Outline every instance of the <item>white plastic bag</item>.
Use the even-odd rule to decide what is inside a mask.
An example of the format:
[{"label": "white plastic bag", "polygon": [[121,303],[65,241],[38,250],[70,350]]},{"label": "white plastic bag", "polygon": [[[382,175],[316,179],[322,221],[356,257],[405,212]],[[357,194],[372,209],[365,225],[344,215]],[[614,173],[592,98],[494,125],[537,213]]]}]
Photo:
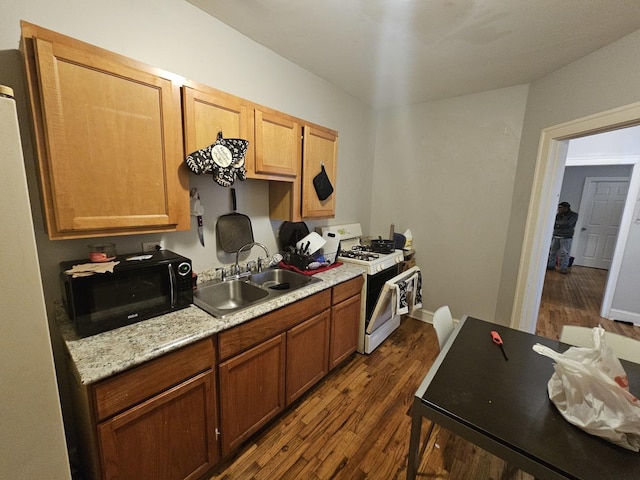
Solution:
[{"label": "white plastic bag", "polygon": [[629,391],[627,375],[620,362],[604,339],[604,329],[600,326],[593,329],[594,348],[571,347],[562,354],[540,344],[533,345],[533,350],[540,354],[555,360],[554,373],[548,383],[549,398],[567,421],[589,433],[603,438],[615,444],[636,452],[640,451],[640,401]]}]

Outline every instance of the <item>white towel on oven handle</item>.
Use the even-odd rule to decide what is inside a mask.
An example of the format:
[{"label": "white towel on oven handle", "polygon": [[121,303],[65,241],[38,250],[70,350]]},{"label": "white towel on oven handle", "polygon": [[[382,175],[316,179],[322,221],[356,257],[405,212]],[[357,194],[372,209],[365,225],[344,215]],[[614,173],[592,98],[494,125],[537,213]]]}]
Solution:
[{"label": "white towel on oven handle", "polygon": [[[409,304],[407,297],[407,292],[413,292],[411,307],[411,311],[422,306],[422,276],[419,267],[414,267],[386,282],[386,283],[393,292],[395,299],[393,303],[394,315],[400,315],[409,313]],[[403,278],[397,278],[401,276]]]}]

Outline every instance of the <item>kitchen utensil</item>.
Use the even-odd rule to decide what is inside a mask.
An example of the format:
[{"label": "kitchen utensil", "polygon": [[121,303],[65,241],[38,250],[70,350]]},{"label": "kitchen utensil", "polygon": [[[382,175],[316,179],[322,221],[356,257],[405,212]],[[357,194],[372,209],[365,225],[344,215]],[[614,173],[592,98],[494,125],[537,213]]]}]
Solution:
[{"label": "kitchen utensil", "polygon": [[244,245],[254,242],[254,238],[251,221],[249,217],[236,211],[237,207],[235,188],[230,188],[231,194],[233,212],[219,217],[216,226],[217,241],[220,248],[227,253],[235,253]]},{"label": "kitchen utensil", "polygon": [[503,341],[502,341],[501,337],[497,331],[491,331],[492,341],[496,344],[500,346],[503,355],[506,361],[508,361],[509,360],[506,353],[504,349]]},{"label": "kitchen utensil", "polygon": [[203,247],[205,246],[204,239],[203,222],[203,218],[204,208],[201,204],[198,189],[193,187],[190,191],[191,203],[191,215],[197,217],[197,226],[198,234],[200,242]]},{"label": "kitchen utensil", "polygon": [[312,255],[325,245],[326,240],[315,231],[310,233],[297,243],[296,244],[297,249],[304,255]]},{"label": "kitchen utensil", "polygon": [[327,174],[323,163],[321,163],[321,172],[314,176],[312,182],[317,195],[319,200],[322,201],[326,200],[332,194],[334,190],[330,180]]},{"label": "kitchen utensil", "polygon": [[390,253],[394,251],[394,240],[383,239],[379,238],[380,239],[371,239],[371,250],[376,253]]},{"label": "kitchen utensil", "polygon": [[393,237],[392,237],[394,241],[394,248],[397,249],[401,249],[401,250],[405,248],[406,238],[403,234],[394,233]]},{"label": "kitchen utensil", "polygon": [[325,260],[331,264],[334,262],[340,249],[340,234],[332,232],[324,232],[323,237],[327,242],[322,248],[322,252],[325,258]]},{"label": "kitchen utensil", "polygon": [[298,242],[309,234],[309,230],[307,226],[304,222],[294,222],[284,221],[280,227],[278,236],[281,250],[286,251],[289,247],[293,247]]}]

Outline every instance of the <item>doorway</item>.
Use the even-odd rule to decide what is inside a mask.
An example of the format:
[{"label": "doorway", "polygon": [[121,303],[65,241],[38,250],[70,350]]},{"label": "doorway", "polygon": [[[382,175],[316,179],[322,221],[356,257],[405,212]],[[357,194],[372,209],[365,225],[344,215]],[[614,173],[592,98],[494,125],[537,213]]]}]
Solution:
[{"label": "doorway", "polygon": [[[623,107],[543,130],[529,207],[511,320],[512,327],[533,333],[535,330],[546,269],[546,263],[553,225],[553,219],[559,199],[562,175],[565,167],[569,140],[604,132],[640,125],[640,103]],[[637,159],[632,162],[634,166],[629,187],[630,194],[623,211],[620,230],[615,248],[619,254],[614,256],[611,266],[608,285],[603,299],[602,312],[608,312],[611,308],[612,299],[620,269],[621,258],[625,248],[633,213],[632,199],[637,198],[640,188],[640,171]]]}]

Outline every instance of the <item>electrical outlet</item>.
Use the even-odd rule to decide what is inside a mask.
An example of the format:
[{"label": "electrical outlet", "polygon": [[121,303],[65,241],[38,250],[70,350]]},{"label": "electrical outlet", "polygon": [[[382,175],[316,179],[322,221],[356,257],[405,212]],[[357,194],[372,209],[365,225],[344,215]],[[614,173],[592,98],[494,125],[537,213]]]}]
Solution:
[{"label": "electrical outlet", "polygon": [[151,252],[159,250],[163,249],[162,248],[162,243],[159,241],[153,241],[151,242],[143,242],[142,245],[142,251],[145,252]]}]

